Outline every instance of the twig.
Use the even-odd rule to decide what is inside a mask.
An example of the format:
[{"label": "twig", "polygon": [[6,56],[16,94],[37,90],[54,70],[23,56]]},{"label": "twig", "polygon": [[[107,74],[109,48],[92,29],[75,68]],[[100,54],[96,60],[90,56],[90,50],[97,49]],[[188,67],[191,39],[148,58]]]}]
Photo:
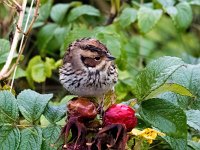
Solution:
[{"label": "twig", "polygon": [[[9,76],[10,76],[10,75],[13,71],[14,69],[13,79],[12,77],[11,87],[12,87],[14,80],[15,74],[17,67],[18,64],[21,56],[25,48],[26,43],[27,41],[27,37],[30,33],[31,30],[34,23],[37,18],[39,9],[40,1],[41,0],[36,0],[36,6],[34,11],[34,15],[28,28],[26,32],[26,29],[24,30],[22,38],[24,39],[25,37],[24,43],[22,39],[21,41],[19,51],[18,57],[17,57],[16,61],[10,69],[8,72],[8,68],[6,72],[5,71],[2,77],[1,74],[2,70],[0,73],[0,80]],[[17,23],[16,29],[20,27],[18,25]],[[29,14],[30,16],[30,11]],[[19,30],[18,31],[19,33]],[[20,31],[21,33],[21,30]]]},{"label": "twig", "polygon": [[[12,66],[14,66],[14,71],[11,83],[11,87],[10,90],[12,90],[13,85],[15,76],[16,74],[17,66],[19,59],[20,58],[26,44],[27,40],[27,38],[25,39],[25,34],[26,35],[28,35],[24,32],[26,32],[28,25],[28,24],[30,17],[33,6],[33,4],[35,0],[32,0],[28,15],[24,29],[25,30],[21,32],[23,33],[22,38],[20,44],[18,57],[16,63]],[[24,38],[25,40],[25,41],[24,43]]]},{"label": "twig", "polygon": [[18,3],[17,1],[13,0],[12,0],[15,5],[19,8],[21,8],[21,7]]},{"label": "twig", "polygon": [[[2,69],[0,73],[0,79],[1,81],[4,77],[5,79],[5,75],[8,71],[12,61],[14,53],[16,50],[17,45],[20,37],[20,33],[18,31],[17,27],[16,27],[14,36],[10,51],[6,62]],[[27,2],[27,0],[24,0],[23,2],[21,11],[19,13],[19,17],[18,21],[17,26],[21,28],[22,27],[23,17],[24,19],[25,10]]]},{"label": "twig", "polygon": [[108,25],[112,24],[119,11],[120,7],[120,0],[111,0],[111,4],[110,13],[109,17],[106,23],[106,25]]}]

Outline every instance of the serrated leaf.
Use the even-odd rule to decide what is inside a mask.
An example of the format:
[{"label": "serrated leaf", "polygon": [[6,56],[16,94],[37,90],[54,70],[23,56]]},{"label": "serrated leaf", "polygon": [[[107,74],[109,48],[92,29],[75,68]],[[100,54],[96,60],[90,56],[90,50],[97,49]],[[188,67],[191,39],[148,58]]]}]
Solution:
[{"label": "serrated leaf", "polygon": [[[180,84],[188,89],[188,90],[196,97],[192,98],[187,97],[188,104],[190,105],[189,108],[196,109],[200,109],[200,65],[191,65],[187,64],[186,67],[181,68],[176,72],[173,74],[170,80],[171,80],[175,83],[176,83]],[[178,97],[179,99],[179,96]]]},{"label": "serrated leaf", "polygon": [[167,136],[166,136],[164,137],[163,137],[166,141],[167,142],[169,143],[173,150],[187,150],[187,139],[185,138],[186,139],[180,138],[175,138]]},{"label": "serrated leaf", "polygon": [[122,12],[120,16],[119,17],[119,21],[120,25],[124,28],[128,26],[132,23],[136,21],[137,17],[137,10],[136,10],[132,8],[125,8]]},{"label": "serrated leaf", "polygon": [[42,131],[40,127],[33,127],[31,128],[27,128],[22,130],[21,133],[21,140],[19,148],[19,150],[41,150],[42,140]]},{"label": "serrated leaf", "polygon": [[[163,99],[160,99],[157,98],[153,99],[149,99],[141,103],[141,107],[139,112],[142,118],[153,126],[160,130],[168,136],[169,137],[163,137],[167,139],[166,141],[169,142],[173,149],[180,149],[174,147],[174,144],[175,142],[176,143],[176,147],[181,147],[184,149],[186,149],[187,129],[186,120],[186,116],[182,109],[181,109],[173,104]],[[172,140],[170,139],[174,139],[172,144],[169,140]]]},{"label": "serrated leaf", "polygon": [[180,59],[176,57],[171,57],[165,56],[167,57],[162,57],[156,60],[155,60],[148,65],[147,66],[144,70],[140,72],[137,78],[136,82],[136,86],[135,91],[137,95],[137,97],[139,101],[144,100],[154,91],[163,85],[172,74],[178,69],[183,66],[184,62]]},{"label": "serrated leaf", "polygon": [[52,7],[50,15],[52,20],[57,23],[61,23],[63,20],[67,12],[70,7],[70,4],[57,4]]},{"label": "serrated leaf", "polygon": [[39,122],[40,122],[40,125],[45,127],[51,124],[44,116],[45,115],[41,115]]},{"label": "serrated leaf", "polygon": [[138,12],[138,25],[141,32],[146,33],[150,31],[156,24],[158,22],[162,15],[162,10],[160,9],[154,9],[156,10],[149,8],[145,7],[141,7]]},{"label": "serrated leaf", "polygon": [[183,30],[187,29],[191,23],[193,18],[191,6],[188,3],[184,2],[180,2],[182,3],[178,3],[175,7],[174,9],[174,7],[170,8],[167,12],[171,17],[174,23],[178,29]]},{"label": "serrated leaf", "polygon": [[166,83],[164,84],[154,91],[151,92],[146,98],[146,99],[153,98],[154,98],[160,94],[164,93],[165,92],[169,92],[169,91],[182,95],[187,96],[194,97],[190,91],[186,88],[183,86],[179,84],[173,83]]},{"label": "serrated leaf", "polygon": [[14,96],[11,92],[7,91],[0,91],[0,124],[10,123],[14,123],[18,121],[19,115],[19,110],[17,104],[17,102]]},{"label": "serrated leaf", "polygon": [[14,128],[11,126],[1,126],[0,129],[0,149],[3,150],[15,150],[19,147],[20,139],[20,132],[18,128]]},{"label": "serrated leaf", "polygon": [[83,5],[72,9],[70,12],[68,19],[69,22],[73,21],[79,17],[83,15],[98,16],[100,16],[100,14],[99,10],[89,5]]},{"label": "serrated leaf", "polygon": [[190,104],[190,103],[189,99],[193,99],[193,97],[190,97],[184,96],[170,92],[165,92],[167,93],[164,93],[158,96],[159,98],[164,99],[165,99],[170,102],[177,106],[178,106],[184,110],[187,109]]},{"label": "serrated leaf", "polygon": [[188,110],[187,112],[186,110],[187,119],[187,123],[188,125],[196,130],[200,131],[200,116],[199,118],[200,114],[200,111],[198,110]]},{"label": "serrated leaf", "polygon": [[185,53],[182,55],[182,58],[185,63],[195,65],[200,64],[200,58],[197,58]]},{"label": "serrated leaf", "polygon": [[194,149],[195,150],[199,150],[200,148],[200,142],[196,142],[194,141],[188,140],[188,145]]},{"label": "serrated leaf", "polygon": [[55,123],[61,120],[66,114],[66,104],[62,105],[56,106],[51,103],[49,104],[48,104],[43,115],[44,115],[47,120],[52,123]]},{"label": "serrated leaf", "polygon": [[61,126],[57,125],[54,125],[52,124],[48,126],[42,130],[43,136],[43,140],[44,138],[41,149],[44,150],[57,150],[58,148],[58,147],[62,144],[58,143],[60,141],[57,141],[61,132]]},{"label": "serrated leaf", "polygon": [[27,120],[32,123],[33,122],[37,121],[40,117],[44,111],[47,104],[53,96],[53,94],[40,94],[34,91],[30,90],[24,90],[17,96],[17,100],[20,111],[26,120]]},{"label": "serrated leaf", "polygon": [[3,63],[5,63],[7,59],[10,49],[10,45],[9,41],[4,39],[0,39],[0,64]]}]

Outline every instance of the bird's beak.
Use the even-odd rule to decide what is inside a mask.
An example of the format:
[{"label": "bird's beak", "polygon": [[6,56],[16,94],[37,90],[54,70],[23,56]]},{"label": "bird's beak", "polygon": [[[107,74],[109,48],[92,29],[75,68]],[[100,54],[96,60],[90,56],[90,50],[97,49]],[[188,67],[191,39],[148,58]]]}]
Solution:
[{"label": "bird's beak", "polygon": [[110,55],[107,55],[107,61],[111,61],[116,59],[116,58]]}]

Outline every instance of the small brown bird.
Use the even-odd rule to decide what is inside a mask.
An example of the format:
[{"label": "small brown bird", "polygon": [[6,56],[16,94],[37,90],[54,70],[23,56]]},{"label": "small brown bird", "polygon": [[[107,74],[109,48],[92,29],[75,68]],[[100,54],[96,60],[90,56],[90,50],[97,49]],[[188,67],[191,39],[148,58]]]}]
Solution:
[{"label": "small brown bird", "polygon": [[91,38],[83,38],[77,40],[70,44],[67,51],[64,56],[63,61],[63,66],[59,69],[60,77],[60,81],[65,88],[72,94],[84,97],[101,97],[109,91],[114,89],[114,86],[117,81],[118,77],[117,71],[113,61],[115,59],[109,52],[105,45],[95,39]]}]

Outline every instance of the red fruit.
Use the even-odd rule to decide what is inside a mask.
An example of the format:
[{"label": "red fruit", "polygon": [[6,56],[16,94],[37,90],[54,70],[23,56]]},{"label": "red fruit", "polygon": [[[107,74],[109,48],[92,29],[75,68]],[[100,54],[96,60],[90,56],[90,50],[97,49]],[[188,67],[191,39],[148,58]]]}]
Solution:
[{"label": "red fruit", "polygon": [[69,116],[75,116],[79,117],[78,116],[82,119],[93,119],[95,118],[97,114],[97,110],[95,104],[88,99],[86,98],[78,97],[80,98],[74,98],[70,101],[69,102],[67,106],[67,108]]},{"label": "red fruit", "polygon": [[127,130],[127,131],[131,131],[137,124],[137,119],[135,115],[135,111],[130,107],[126,105],[122,104],[114,104],[108,108],[105,112],[103,119],[104,125],[107,126],[105,125],[116,124],[124,124],[126,126]]}]

